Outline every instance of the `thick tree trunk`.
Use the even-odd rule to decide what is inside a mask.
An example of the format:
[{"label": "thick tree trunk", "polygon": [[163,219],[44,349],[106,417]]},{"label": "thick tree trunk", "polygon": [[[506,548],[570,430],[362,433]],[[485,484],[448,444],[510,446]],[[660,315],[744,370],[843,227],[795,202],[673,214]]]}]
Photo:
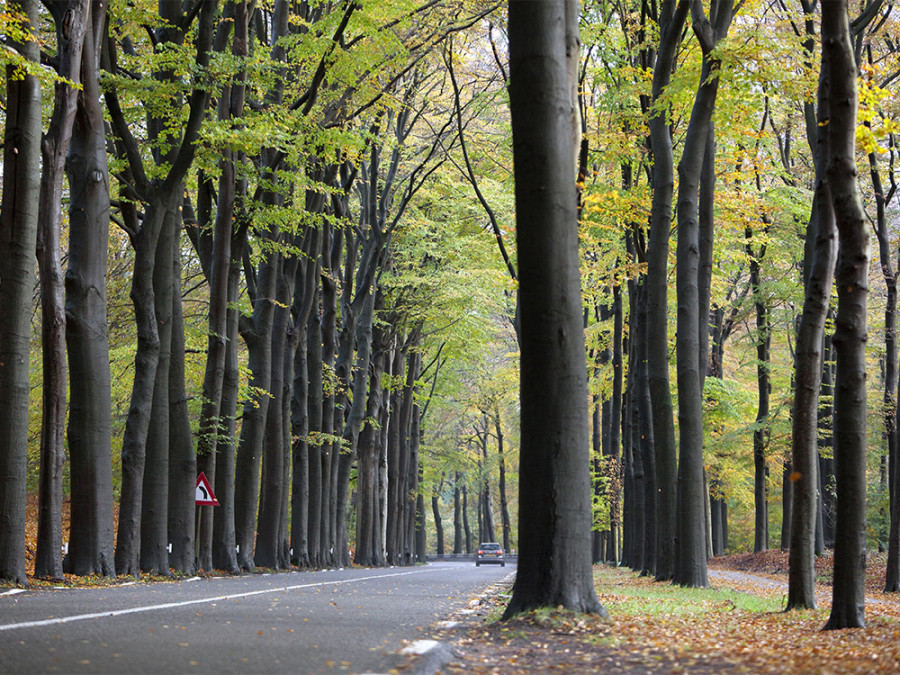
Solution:
[{"label": "thick tree trunk", "polygon": [[[0,438],[0,580],[27,585],[25,566],[25,521],[29,386],[30,322],[36,260],[35,251],[38,226],[38,206],[40,190],[41,94],[39,80],[33,75],[18,76],[15,63],[7,66],[6,113],[3,150],[3,196],[0,211],[0,257],[4,262],[3,282],[0,286],[0,369],[0,419],[4,430]],[[27,18],[26,29],[38,34],[38,0],[10,0],[6,9]],[[10,46],[25,60],[38,67],[40,46],[32,40],[22,44],[10,38]]]},{"label": "thick tree trunk", "polygon": [[824,131],[829,137],[827,170],[840,246],[835,278],[838,294],[838,310],[833,341],[837,354],[835,405],[835,474],[837,478],[837,502],[835,551],[832,607],[826,630],[865,626],[866,448],[866,304],[870,252],[868,224],[858,191],[855,146],[857,99],[857,70],[850,33],[847,0],[838,0],[822,4],[823,69],[828,81],[829,118]]},{"label": "thick tree trunk", "polygon": [[69,231],[70,239],[66,288],[66,337],[70,371],[70,406],[67,432],[70,462],[71,527],[68,555],[64,562],[65,571],[79,575],[114,575],[113,508],[111,454],[111,385],[107,331],[106,276],[109,217],[109,192],[105,130],[99,100],[99,63],[100,44],[105,35],[105,4],[95,0],[91,7],[91,18],[82,53],[82,84],[67,164],[70,194]]},{"label": "thick tree trunk", "polygon": [[235,526],[235,468],[236,422],[240,376],[238,358],[238,310],[236,306],[238,293],[239,267],[234,262],[229,270],[228,289],[228,309],[226,317],[226,343],[221,400],[219,414],[221,429],[216,438],[214,463],[215,467],[214,488],[219,503],[218,507],[207,506],[201,507],[201,511],[212,511],[211,567],[199,566],[205,569],[221,569],[233,574],[241,571],[237,560]]},{"label": "thick tree trunk", "polygon": [[680,585],[707,588],[707,538],[704,526],[707,496],[704,488],[702,388],[707,365],[705,355],[701,367],[700,350],[701,342],[700,317],[708,317],[708,306],[701,306],[699,194],[700,182],[707,145],[707,139],[718,90],[719,78],[715,76],[721,63],[711,53],[717,43],[725,37],[731,22],[733,3],[727,0],[715,4],[716,13],[711,23],[703,16],[702,5],[696,0],[692,4],[692,25],[701,45],[704,55],[701,78],[685,140],[685,146],[679,166],[677,271],[678,309],[676,349],[680,431],[676,528],[676,559],[673,580]]},{"label": "thick tree trunk", "polygon": [[168,564],[176,573],[192,575],[196,572],[195,531],[195,490],[197,470],[185,382],[185,342],[181,279],[181,247],[176,244],[173,263],[173,319],[170,368],[168,377],[169,393],[169,439],[168,530],[168,541],[172,548],[168,558]]},{"label": "thick tree trunk", "polygon": [[159,343],[159,350],[155,372],[150,423],[148,428],[142,486],[140,550],[140,567],[142,571],[155,575],[169,576],[168,551],[169,429],[169,373],[173,332],[173,261],[179,222],[173,199],[165,204],[162,229],[157,245],[153,276],[153,293]]},{"label": "thick tree trunk", "polygon": [[[290,529],[291,564],[308,567],[310,563],[309,528],[310,509],[309,468],[309,374],[308,370],[309,320],[317,300],[321,268],[319,228],[311,228],[307,232],[304,247],[306,254],[300,261],[300,271],[297,278],[298,287],[294,293],[294,309],[292,316],[291,354],[286,355],[290,361],[286,366],[287,372],[293,373],[293,384],[291,396],[291,418],[290,431],[292,439],[291,456],[291,500]],[[313,210],[307,199],[307,209],[318,213],[322,205],[318,203]]]},{"label": "thick tree trunk", "polygon": [[505,618],[539,606],[561,606],[574,611],[605,613],[593,589],[590,549],[591,513],[589,470],[589,441],[584,338],[582,328],[575,184],[575,138],[577,129],[578,5],[568,1],[557,3],[510,2],[509,11],[510,63],[510,105],[513,123],[515,188],[518,218],[517,243],[519,257],[521,312],[521,413],[520,528],[518,572]]},{"label": "thick tree trunk", "polygon": [[[639,332],[638,357],[641,364],[638,369],[638,402],[643,478],[643,507],[640,518],[643,522],[644,544],[640,570],[643,575],[655,576],[657,564],[657,515],[658,483],[655,462],[655,441],[653,433],[651,401],[648,377],[647,358],[647,289],[644,283],[640,283]],[[665,480],[669,477],[661,476],[660,480]]]},{"label": "thick tree trunk", "polygon": [[[667,116],[661,112],[650,117],[650,134],[653,159],[651,222],[647,254],[648,322],[647,346],[648,380],[650,389],[657,471],[659,478],[657,497],[657,557],[656,580],[663,581],[672,578],[674,566],[676,495],[676,442],[669,376],[668,307],[668,259],[674,185],[674,165],[671,135]],[[689,0],[665,0],[660,7],[660,43],[653,74],[652,94],[654,102],[658,101],[670,81],[676,50],[681,41],[682,29],[688,12]]]},{"label": "thick tree trunk", "polygon": [[[259,264],[258,281],[252,319],[240,330],[248,347],[248,363],[251,373],[251,385],[253,393],[243,408],[241,436],[236,458],[235,491],[235,531],[238,559],[238,563],[241,569],[253,571],[254,567],[254,550],[261,461],[263,451],[266,419],[270,399],[272,362],[272,341],[271,337],[275,306],[272,300],[275,296],[280,256],[277,252],[270,252],[267,258]],[[270,233],[271,241],[277,241],[277,233]]]},{"label": "thick tree trunk", "polygon": [[[357,535],[356,540],[355,563],[367,566],[379,566],[384,564],[381,552],[381,533],[379,487],[379,470],[380,434],[373,421],[382,419],[382,408],[383,402],[382,379],[386,354],[384,349],[377,349],[372,361],[372,368],[369,378],[369,391],[367,399],[366,422],[359,437]],[[435,513],[435,522],[438,527],[438,538],[439,554],[443,553],[443,533],[438,509]],[[384,342],[384,331],[378,327],[375,331],[375,342],[380,345]],[[437,494],[433,498],[433,508],[437,508]]]},{"label": "thick tree trunk", "polygon": [[54,111],[41,145],[42,169],[38,211],[37,258],[40,271],[43,379],[38,532],[34,576],[62,579],[62,536],[63,469],[65,462],[66,371],[65,314],[64,280],[60,252],[60,208],[66,160],[77,106],[82,54],[90,7],[90,0],[73,0],[49,6],[56,27],[57,41],[58,73],[63,80],[55,84]]},{"label": "thick tree trunk", "polygon": [[283,404],[285,376],[291,374],[280,366],[285,360],[289,315],[294,282],[293,273],[296,269],[296,261],[283,259],[277,267],[278,273],[276,297],[271,334],[271,360],[272,364],[269,389],[270,397],[265,420],[264,440],[262,447],[262,474],[256,530],[255,565],[276,570],[283,567],[279,554],[279,534],[282,528],[282,504],[289,496],[284,493],[285,471],[289,468],[284,464],[285,450],[285,440],[283,432]]}]

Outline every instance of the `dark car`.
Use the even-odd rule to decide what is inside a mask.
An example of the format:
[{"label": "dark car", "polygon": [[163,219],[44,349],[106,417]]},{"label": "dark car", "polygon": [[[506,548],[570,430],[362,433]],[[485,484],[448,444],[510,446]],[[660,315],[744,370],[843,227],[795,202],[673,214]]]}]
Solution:
[{"label": "dark car", "polygon": [[505,567],[504,551],[498,543],[480,543],[476,552],[476,566],[483,564],[499,564],[503,567]]}]

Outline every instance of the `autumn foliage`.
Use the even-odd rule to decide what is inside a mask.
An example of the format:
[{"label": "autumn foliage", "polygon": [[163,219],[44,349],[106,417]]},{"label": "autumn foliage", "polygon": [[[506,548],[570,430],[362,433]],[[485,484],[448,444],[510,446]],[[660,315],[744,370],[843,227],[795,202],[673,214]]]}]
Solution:
[{"label": "autumn foliage", "polygon": [[[595,567],[595,583],[600,600],[609,611],[610,621],[561,611],[533,612],[508,622],[491,622],[492,602],[501,608],[505,601],[501,593],[482,600],[480,620],[467,622],[465,630],[449,638],[455,641],[455,659],[440,672],[444,673],[602,672],[647,673],[900,673],[900,644],[897,640],[897,622],[900,618],[900,598],[876,590],[878,578],[883,578],[884,557],[870,556],[870,582],[867,586],[867,628],[838,631],[821,631],[828,617],[830,586],[820,583],[820,608],[815,611],[783,612],[787,589],[787,557],[785,552],[770,551],[714,559],[710,563],[711,590],[683,588],[655,581],[626,570],[607,567]],[[817,572],[820,580],[830,576],[831,555],[818,559]]]}]

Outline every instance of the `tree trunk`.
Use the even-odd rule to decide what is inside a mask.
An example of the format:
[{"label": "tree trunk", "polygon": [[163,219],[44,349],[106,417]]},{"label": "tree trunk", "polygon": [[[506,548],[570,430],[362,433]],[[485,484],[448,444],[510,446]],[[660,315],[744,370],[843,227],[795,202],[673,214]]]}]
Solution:
[{"label": "tree trunk", "polygon": [[823,68],[828,84],[828,125],[823,129],[829,138],[827,172],[839,241],[839,255],[834,279],[838,290],[838,310],[833,341],[837,355],[835,403],[835,474],[837,478],[837,502],[835,551],[832,607],[826,630],[865,626],[866,448],[866,361],[865,357],[867,280],[870,257],[868,223],[858,192],[855,147],[857,100],[857,70],[850,33],[847,0],[822,3]]},{"label": "tree trunk", "polygon": [[[432,513],[435,523],[436,537],[435,546],[436,554],[440,556],[444,555],[445,551],[444,544],[444,535],[443,520],[440,512],[439,497],[438,493],[432,493],[431,499]],[[509,550],[504,544],[504,551]]]},{"label": "tree trunk", "polygon": [[179,224],[177,220],[179,216],[173,199],[165,203],[162,228],[155,252],[156,257],[153,274],[153,293],[159,343],[159,349],[155,373],[150,422],[147,435],[143,476],[140,527],[140,570],[155,575],[169,576],[168,552],[169,428],[169,373],[173,332],[173,288],[174,284],[173,261]]},{"label": "tree trunk", "polygon": [[644,534],[644,546],[640,569],[643,575],[655,576],[657,564],[657,501],[658,489],[651,405],[647,364],[647,288],[643,281],[640,285],[639,331],[638,356],[640,363],[638,370],[638,390],[639,430],[640,428],[643,480],[643,508],[641,512]]},{"label": "tree trunk", "polygon": [[264,424],[264,437],[262,447],[262,474],[256,530],[256,543],[253,562],[258,566],[277,570],[283,568],[279,556],[279,534],[282,524],[281,514],[283,501],[287,499],[284,489],[286,467],[284,463],[285,449],[285,440],[283,432],[283,403],[285,376],[291,374],[281,367],[285,360],[289,316],[294,280],[292,270],[296,270],[296,260],[290,261],[279,255],[280,264],[276,264],[277,286],[271,333],[271,369],[269,390],[270,396]]},{"label": "tree trunk", "polygon": [[502,431],[499,410],[494,417],[495,423],[495,432],[497,437],[498,447],[499,478],[498,486],[501,514],[501,526],[504,551],[508,551],[510,547],[510,535],[511,527],[507,496],[506,475],[506,468],[504,452],[504,437]]},{"label": "tree trunk", "polygon": [[82,84],[67,164],[70,195],[68,269],[66,275],[66,338],[70,372],[69,420],[67,432],[70,462],[71,527],[68,555],[64,561],[64,570],[77,575],[114,575],[113,498],[111,459],[111,384],[107,330],[106,280],[109,216],[109,190],[105,131],[99,99],[99,63],[100,44],[105,35],[106,16],[104,3],[93,1],[90,13],[90,23],[82,52]]},{"label": "tree trunk", "polygon": [[[619,562],[620,552],[618,544],[621,528],[621,474],[620,447],[623,394],[623,335],[624,331],[622,290],[620,285],[616,284],[613,289],[613,307],[614,325],[612,358],[613,374],[613,389],[609,409],[609,447],[604,453],[609,465],[608,469],[610,509],[609,536],[607,543],[606,560],[615,564]],[[658,536],[657,545],[657,572],[659,572],[661,551]],[[657,500],[662,499],[663,484],[658,479]],[[659,518],[659,505],[657,501],[657,535],[663,525]],[[657,477],[661,476],[658,453],[656,457]],[[654,409],[652,405],[653,389],[651,384],[651,414]],[[654,434],[654,448],[658,451],[658,445]]]},{"label": "tree trunk", "polygon": [[238,310],[236,306],[238,289],[239,269],[237,263],[232,263],[229,273],[228,286],[228,309],[226,317],[226,343],[221,400],[219,414],[221,432],[216,435],[215,456],[215,492],[219,503],[218,507],[206,506],[200,507],[201,512],[212,510],[211,568],[221,569],[233,574],[240,571],[237,559],[235,525],[235,468],[236,422],[239,387],[238,338]]},{"label": "tree trunk", "polygon": [[889,494],[888,558],[886,567],[885,592],[900,592],[900,510],[895,514],[894,504],[897,500],[896,483],[892,480],[896,473],[898,444],[897,433],[897,338],[896,334],[897,280],[892,264],[886,208],[885,192],[882,182],[876,153],[869,153],[870,174],[876,205],[876,234],[878,241],[881,267],[887,291],[885,310],[885,363],[883,400],[884,432],[887,448],[887,477]]},{"label": "tree trunk", "polygon": [[170,367],[168,376],[169,392],[169,430],[168,541],[172,548],[167,564],[177,573],[191,575],[196,572],[195,531],[195,490],[197,470],[185,382],[185,343],[181,277],[181,247],[176,244],[173,263],[173,318]]},{"label": "tree trunk", "polygon": [[308,379],[308,423],[310,442],[308,448],[308,479],[309,491],[308,512],[308,551],[311,568],[323,567],[322,548],[323,476],[323,449],[321,439],[315,437],[322,432],[323,392],[322,330],[320,314],[314,311],[308,321],[307,369]]},{"label": "tree trunk", "polygon": [[745,230],[746,248],[750,263],[750,282],[756,314],[757,381],[758,389],[758,408],[753,439],[755,520],[754,533],[754,553],[769,549],[768,500],[768,490],[767,486],[768,468],[766,454],[770,393],[771,387],[769,375],[770,361],[769,356],[771,337],[765,300],[762,295],[760,266],[767,247],[763,243],[755,253],[752,246],[753,231],[749,226]]},{"label": "tree trunk", "polygon": [[462,491],[462,502],[463,526],[465,537],[465,553],[469,554],[473,552],[471,530],[468,515],[468,493],[467,486],[463,484]]},{"label": "tree trunk", "polygon": [[60,212],[66,157],[71,139],[73,122],[76,113],[82,54],[90,7],[89,0],[74,0],[65,4],[59,3],[50,6],[57,34],[58,73],[63,80],[55,84],[54,108],[48,130],[41,143],[42,169],[38,211],[37,260],[40,271],[43,379],[38,531],[34,576],[58,579],[63,578],[62,559],[62,536],[63,467],[65,463],[66,365],[64,282],[60,252]]},{"label": "tree trunk", "polygon": [[[274,314],[274,304],[270,299],[275,297],[280,255],[273,251],[260,263],[257,276],[258,284],[252,319],[240,329],[248,348],[248,363],[251,373],[251,385],[253,393],[243,408],[241,436],[236,458],[235,509],[235,531],[239,568],[250,571],[254,570],[254,543],[256,531],[255,527],[259,489],[261,458],[263,452],[266,418],[270,399],[272,362],[272,341],[271,337]],[[277,241],[277,234],[270,233],[271,241]]]},{"label": "tree trunk", "polygon": [[578,4],[567,0],[559,3],[510,2],[509,10],[510,66],[510,106],[513,124],[515,193],[518,217],[517,242],[519,258],[521,311],[521,439],[519,564],[512,597],[503,618],[541,606],[560,606],[573,611],[604,613],[593,588],[590,548],[591,512],[585,347],[582,328],[575,181],[575,157],[577,126]]},{"label": "tree trunk", "polygon": [[676,559],[673,579],[679,586],[708,587],[706,533],[704,528],[707,495],[704,489],[703,456],[702,384],[706,369],[706,358],[700,364],[700,316],[708,317],[708,307],[700,306],[701,294],[699,280],[700,250],[699,195],[700,178],[707,145],[707,137],[718,90],[719,78],[711,76],[719,70],[720,62],[711,53],[716,44],[726,35],[732,18],[732,3],[728,0],[716,4],[715,25],[711,25],[703,15],[700,3],[694,0],[692,4],[692,24],[704,51],[701,81],[694,104],[679,168],[677,271],[678,313],[676,348],[680,431],[676,528]]},{"label": "tree trunk", "polygon": [[[647,354],[657,472],[660,477],[657,496],[657,560],[656,579],[661,582],[672,578],[674,566],[676,495],[676,442],[669,376],[668,307],[668,261],[674,179],[672,140],[667,115],[661,112],[650,117],[650,134],[653,159],[651,220],[647,256],[648,319]],[[682,29],[688,12],[689,0],[665,0],[660,7],[660,44],[653,73],[652,93],[654,103],[658,101],[670,81],[676,51],[681,41]]]},{"label": "tree trunk", "polygon": [[458,554],[462,553],[464,544],[463,534],[461,494],[461,488],[460,484],[461,478],[461,473],[457,471],[454,476],[454,534],[453,553]]},{"label": "tree trunk", "polygon": [[[7,99],[3,151],[3,195],[0,210],[0,257],[4,262],[3,282],[0,286],[0,371],[0,417],[4,431],[0,437],[0,580],[27,585],[25,566],[25,523],[28,428],[30,329],[40,187],[41,95],[39,80],[33,75],[17,76],[17,66],[13,63],[7,66]],[[10,0],[6,9],[27,18],[26,29],[38,34],[38,2],[34,0]],[[22,59],[37,68],[40,52],[38,42],[30,41],[23,44],[9,37],[9,43]]]},{"label": "tree trunk", "polygon": [[[372,369],[369,378],[369,391],[367,399],[366,422],[359,437],[357,535],[356,542],[355,563],[366,566],[379,566],[384,564],[381,554],[381,540],[379,490],[379,441],[380,435],[373,422],[381,419],[383,402],[382,377],[384,369],[385,351],[378,348],[372,360]],[[435,523],[438,528],[438,554],[443,553],[443,535],[438,509],[435,513]],[[378,328],[374,339],[376,343],[382,343],[384,330]],[[437,509],[437,496],[434,494],[432,506]]]}]

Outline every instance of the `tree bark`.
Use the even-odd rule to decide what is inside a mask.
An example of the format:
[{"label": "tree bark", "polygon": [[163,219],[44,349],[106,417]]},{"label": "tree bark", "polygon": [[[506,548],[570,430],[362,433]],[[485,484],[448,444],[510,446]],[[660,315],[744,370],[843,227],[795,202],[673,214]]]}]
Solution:
[{"label": "tree bark", "polygon": [[826,630],[865,626],[866,448],[866,364],[865,358],[867,281],[870,255],[868,224],[856,184],[855,140],[857,116],[857,69],[850,32],[847,0],[822,3],[823,70],[828,81],[828,123],[825,129],[829,146],[827,171],[840,247],[835,277],[838,294],[838,308],[833,341],[837,355],[835,402],[835,474],[837,478],[837,502],[835,551],[832,607]]},{"label": "tree bark", "polygon": [[733,3],[729,0],[712,3],[709,21],[704,15],[699,0],[692,0],[692,23],[704,54],[701,81],[694,104],[679,167],[677,271],[678,309],[676,349],[680,431],[676,533],[676,559],[673,580],[682,586],[708,587],[706,533],[704,528],[707,495],[704,487],[703,464],[702,385],[706,367],[705,358],[701,374],[700,351],[700,316],[708,316],[708,307],[700,306],[699,266],[700,262],[699,194],[700,178],[707,145],[707,138],[718,89],[720,61],[712,54],[712,49],[726,34],[731,22]]},{"label": "tree bark", "polygon": [[[39,80],[33,75],[18,75],[16,63],[6,66],[7,98],[3,151],[3,195],[0,210],[0,257],[4,262],[3,280],[0,284],[0,348],[0,417],[4,430],[0,439],[0,580],[27,585],[25,566],[25,525],[29,387],[30,321],[36,259],[35,251],[38,225],[38,206],[40,190],[41,94]],[[10,0],[8,10],[24,17],[27,22],[24,29],[38,35],[38,0]],[[10,45],[22,59],[36,68],[41,54],[36,41],[22,43],[10,38]]]},{"label": "tree bark", "polygon": [[521,306],[521,440],[519,565],[512,597],[503,618],[541,606],[560,606],[575,611],[605,614],[593,588],[590,548],[591,513],[585,348],[582,328],[575,184],[575,160],[577,125],[578,5],[568,1],[556,3],[510,2],[509,10],[510,66],[510,104],[513,126],[515,187]]},{"label": "tree bark", "polygon": [[[663,581],[672,578],[674,566],[676,495],[676,442],[669,376],[668,307],[668,263],[674,181],[672,138],[666,114],[658,113],[650,117],[650,134],[653,159],[651,220],[647,254],[648,321],[647,354],[657,472],[660,477],[657,496],[657,557],[656,580]],[[670,81],[675,57],[690,4],[689,0],[667,0],[661,3],[659,23],[660,29],[660,42],[653,73],[652,96],[656,104]]]},{"label": "tree bark", "polygon": [[[171,552],[168,556],[168,564],[176,573],[192,575],[196,572],[195,531],[195,492],[197,469],[185,381],[185,343],[181,280],[182,276],[181,247],[176,245],[173,259],[173,319],[170,368],[168,376],[169,396],[168,482],[167,527]],[[179,238],[176,234],[176,244]]]},{"label": "tree bark", "polygon": [[58,67],[57,72],[63,80],[55,84],[54,108],[48,130],[41,143],[42,169],[38,211],[37,260],[40,270],[43,376],[38,532],[35,562],[35,576],[59,579],[63,578],[62,557],[62,536],[63,469],[65,461],[66,373],[65,314],[64,280],[60,251],[60,212],[66,158],[70,144],[81,79],[81,60],[90,7],[89,0],[73,0],[65,4],[57,2],[49,7],[56,27]]},{"label": "tree bark", "polygon": [[106,279],[109,218],[109,191],[105,129],[99,99],[99,54],[106,31],[105,4],[96,0],[91,4],[90,21],[82,51],[82,84],[67,164],[70,194],[69,228],[70,240],[66,285],[66,338],[70,372],[70,405],[67,431],[70,461],[71,526],[68,555],[64,561],[64,571],[79,575],[114,575],[112,470],[111,465],[111,383],[107,329]]}]

